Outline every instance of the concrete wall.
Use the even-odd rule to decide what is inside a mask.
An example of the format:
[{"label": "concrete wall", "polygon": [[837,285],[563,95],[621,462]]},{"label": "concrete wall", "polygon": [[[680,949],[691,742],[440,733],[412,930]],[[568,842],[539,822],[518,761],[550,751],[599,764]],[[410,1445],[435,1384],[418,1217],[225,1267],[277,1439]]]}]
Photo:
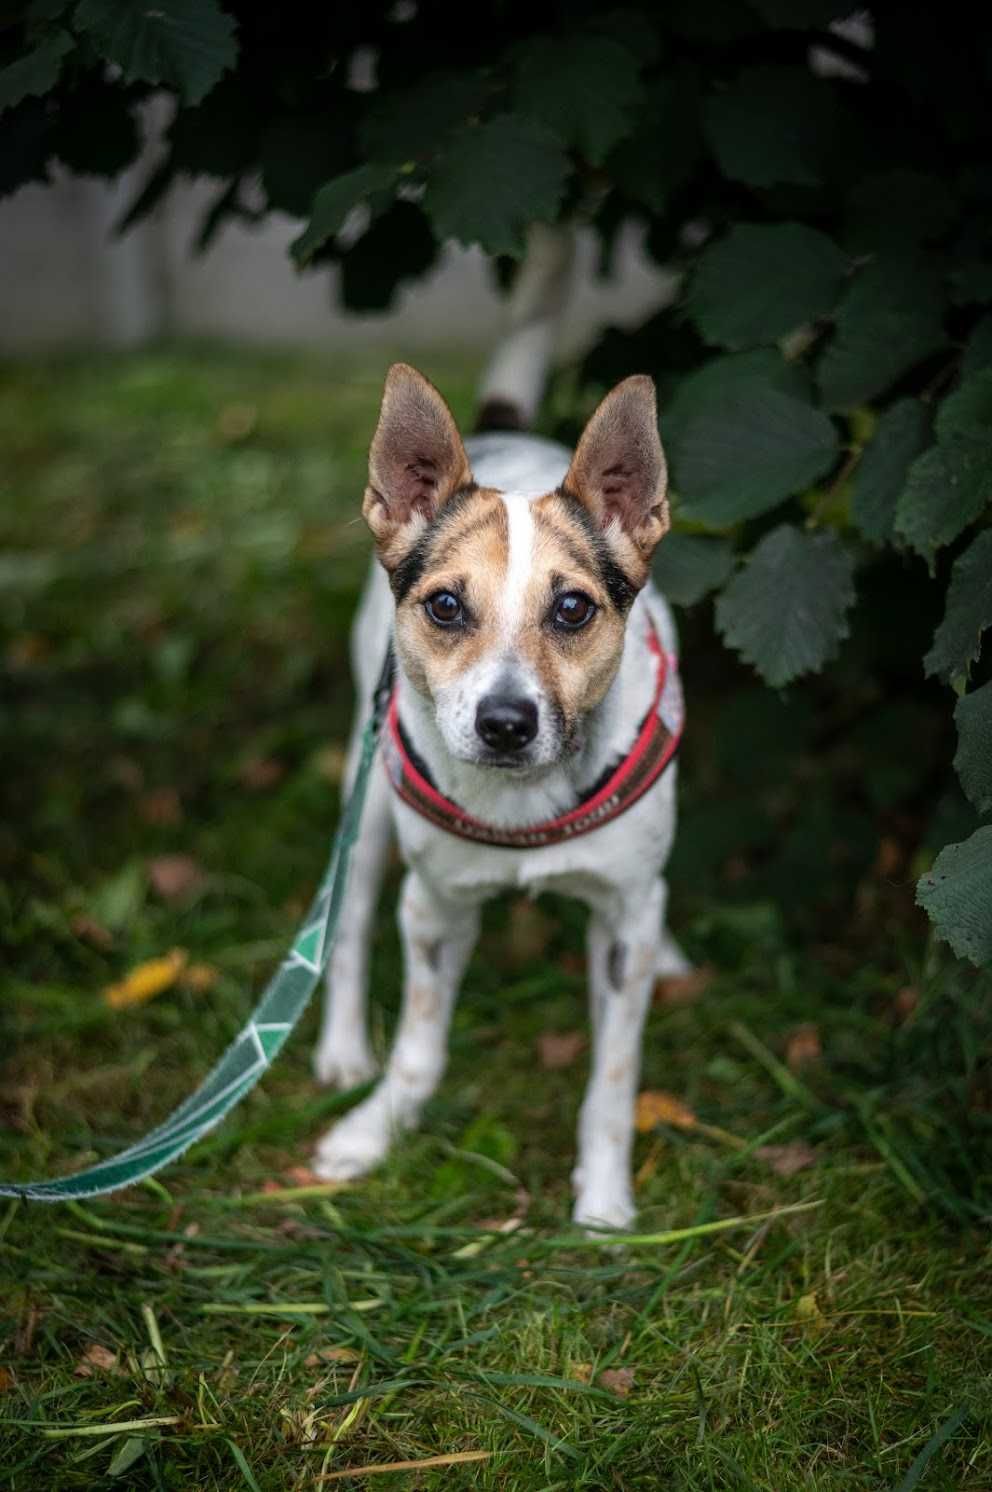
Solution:
[{"label": "concrete wall", "polygon": [[[297,274],[287,256],[287,246],[300,229],[296,221],[275,213],[257,228],[228,223],[205,255],[193,257],[191,248],[204,207],[218,190],[215,183],[191,182],[177,185],[152,217],[118,240],[111,230],[151,169],[151,154],[114,183],[57,176],[49,186],[30,185],[0,203],[0,351],[9,353],[73,342],[128,344],[163,335],[225,338],[263,343],[309,343],[351,350],[366,344],[390,346],[489,345],[502,325],[502,307],[481,252],[450,248],[433,274],[403,291],[393,312],[383,316],[350,316],[338,309],[332,275],[326,270]],[[615,279],[605,284],[594,277],[595,245],[590,234],[582,238],[571,308],[563,335],[564,351],[574,351],[606,324],[635,324],[670,295],[671,280],[644,256],[634,230],[621,239]]]}]

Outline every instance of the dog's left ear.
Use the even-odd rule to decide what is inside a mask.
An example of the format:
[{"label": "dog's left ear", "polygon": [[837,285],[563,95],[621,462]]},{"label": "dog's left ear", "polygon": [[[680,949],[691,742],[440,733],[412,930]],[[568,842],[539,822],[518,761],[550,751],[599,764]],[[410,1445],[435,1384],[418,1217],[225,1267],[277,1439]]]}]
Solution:
[{"label": "dog's left ear", "polygon": [[467,455],[453,418],[442,396],[426,378],[407,364],[397,363],[388,370],[378,423],[370,450],[369,477],[362,510],[376,541],[380,558],[388,571],[395,568],[425,526],[452,494],[473,481]]},{"label": "dog's left ear", "polygon": [[580,500],[600,527],[625,550],[635,566],[640,559],[644,578],[653,549],[670,527],[666,465],[658,431],[655,389],[651,378],[639,374],[622,381],[600,403],[584,429],[564,483],[565,489]]}]

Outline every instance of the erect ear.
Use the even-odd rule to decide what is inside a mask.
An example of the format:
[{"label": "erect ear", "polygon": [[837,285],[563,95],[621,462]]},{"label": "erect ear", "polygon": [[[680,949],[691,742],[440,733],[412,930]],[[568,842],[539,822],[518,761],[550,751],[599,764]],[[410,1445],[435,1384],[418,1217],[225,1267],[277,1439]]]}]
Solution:
[{"label": "erect ear", "polygon": [[586,425],[565,480],[565,488],[584,505],[592,518],[636,566],[640,559],[643,580],[652,551],[669,527],[666,464],[659,437],[654,383],[648,376],[638,375],[623,380],[601,402]]},{"label": "erect ear", "polygon": [[467,455],[453,418],[442,396],[425,377],[409,366],[398,362],[387,373],[379,419],[370,450],[368,483],[363,502],[363,513],[374,535],[382,562],[388,570],[394,568],[432,517],[451,495],[472,481]]}]

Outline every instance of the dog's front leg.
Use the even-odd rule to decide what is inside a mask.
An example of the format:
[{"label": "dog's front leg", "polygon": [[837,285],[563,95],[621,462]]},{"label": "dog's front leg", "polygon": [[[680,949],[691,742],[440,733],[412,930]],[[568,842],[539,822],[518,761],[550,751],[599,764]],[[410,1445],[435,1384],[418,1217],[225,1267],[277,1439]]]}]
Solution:
[{"label": "dog's front leg", "polygon": [[383,1078],[372,1094],[329,1131],[318,1146],[315,1169],[324,1179],[349,1179],[367,1173],[384,1157],[394,1134],[416,1126],[423,1106],[436,1089],[446,1063],[448,1028],[460,980],[478,933],[478,909],[460,907],[439,898],[416,872],[410,871],[405,880],[400,903],[399,920],[405,964],[403,1005],[394,1044]]},{"label": "dog's front leg", "polygon": [[577,1163],[573,1176],[576,1199],[573,1215],[577,1222],[619,1228],[629,1225],[635,1213],[630,1173],[635,1101],[639,1076],[642,1032],[655,977],[665,896],[663,882],[657,880],[635,896],[625,893],[615,908],[594,911],[589,928],[589,975],[592,1034],[592,1067],[579,1121]]}]

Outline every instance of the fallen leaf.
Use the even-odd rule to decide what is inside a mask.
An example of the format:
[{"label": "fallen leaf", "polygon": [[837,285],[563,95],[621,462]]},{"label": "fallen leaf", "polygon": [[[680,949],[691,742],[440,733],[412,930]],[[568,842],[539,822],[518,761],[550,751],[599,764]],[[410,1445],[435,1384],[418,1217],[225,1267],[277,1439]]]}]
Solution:
[{"label": "fallen leaf", "polygon": [[219,971],[207,964],[201,963],[196,963],[188,966],[182,973],[182,984],[196,993],[203,993],[209,991],[216,983],[219,977]]},{"label": "fallen leaf", "polygon": [[703,965],[686,974],[659,977],[654,985],[653,1002],[658,1005],[667,1006],[681,1006],[695,1002],[711,983],[716,971],[712,965]]},{"label": "fallen leaf", "polygon": [[680,1129],[690,1130],[696,1128],[697,1120],[693,1111],[675,1096],[662,1090],[644,1090],[637,1097],[635,1109],[635,1126],[638,1132],[646,1133],[662,1122]]},{"label": "fallen leaf", "polygon": [[907,985],[900,989],[893,1000],[892,1013],[897,1022],[901,1024],[915,1012],[919,1002],[919,991],[915,986]]},{"label": "fallen leaf", "polygon": [[163,827],[174,826],[182,821],[183,811],[179,795],[176,789],[171,787],[163,787],[151,791],[142,795],[138,803],[138,813],[147,824]]},{"label": "fallen leaf", "polygon": [[304,1366],[312,1368],[327,1362],[342,1362],[353,1363],[359,1361],[361,1355],[352,1348],[345,1346],[330,1346],[320,1348],[308,1355],[304,1362]]},{"label": "fallen leaf", "polygon": [[883,836],[880,840],[874,868],[875,875],[881,879],[891,879],[899,873],[904,861],[904,853],[899,841],[890,836]]},{"label": "fallen leaf", "polygon": [[113,943],[113,935],[108,929],[95,919],[84,914],[77,914],[70,920],[70,926],[73,933],[77,938],[102,951],[109,949]]},{"label": "fallen leaf", "polygon": [[51,650],[51,644],[44,635],[36,633],[25,633],[11,639],[6,647],[4,656],[7,664],[11,671],[23,671],[44,660]]},{"label": "fallen leaf", "polygon": [[597,1384],[623,1398],[628,1398],[635,1381],[635,1375],[633,1370],[628,1368],[617,1368],[613,1369],[605,1369],[598,1375]]},{"label": "fallen leaf", "polygon": [[188,956],[185,950],[175,949],[163,957],[146,961],[132,969],[123,980],[106,988],[104,992],[105,1003],[115,1010],[141,1004],[163,992],[174,984],[186,965]]},{"label": "fallen leaf", "polygon": [[287,1184],[291,1186],[308,1186],[322,1183],[322,1178],[313,1171],[304,1165],[295,1165],[286,1169],[283,1173]]},{"label": "fallen leaf", "polygon": [[822,1330],[827,1323],[819,1307],[816,1292],[810,1292],[801,1296],[796,1300],[795,1311],[796,1318],[807,1328],[817,1331]]},{"label": "fallen leaf", "polygon": [[272,787],[284,777],[286,769],[283,763],[274,758],[252,757],[244,762],[238,772],[238,778],[242,785],[252,791],[263,791]]},{"label": "fallen leaf", "polygon": [[88,1346],[76,1366],[74,1372],[74,1376],[81,1377],[91,1377],[96,1371],[115,1373],[120,1372],[118,1355],[110,1349],[98,1343],[93,1343]]},{"label": "fallen leaf", "polygon": [[521,897],[512,904],[509,917],[508,950],[511,962],[520,965],[531,963],[541,958],[547,947],[554,925],[549,917],[529,898]]},{"label": "fallen leaf", "polygon": [[255,429],[258,418],[257,408],[253,405],[245,403],[231,403],[223,407],[218,415],[216,428],[218,436],[225,442],[232,443],[244,440]]},{"label": "fallen leaf", "polygon": [[150,859],[147,864],[147,873],[151,887],[163,900],[170,901],[180,898],[201,887],[206,879],[201,865],[191,856],[186,854],[164,854]]},{"label": "fallen leaf", "polygon": [[539,1056],[542,1067],[548,1070],[556,1070],[572,1066],[586,1044],[586,1038],[584,1032],[575,1031],[560,1033],[547,1032],[539,1036],[537,1042]]},{"label": "fallen leaf", "polygon": [[820,1059],[822,1051],[818,1027],[811,1022],[796,1028],[789,1037],[786,1044],[786,1064],[792,1072],[796,1072],[802,1068]]},{"label": "fallen leaf", "polygon": [[756,1155],[767,1163],[772,1171],[779,1176],[788,1177],[817,1163],[818,1153],[803,1141],[794,1141],[780,1145],[768,1145],[757,1148]]},{"label": "fallen leaf", "polygon": [[0,1393],[11,1391],[15,1386],[15,1379],[13,1373],[7,1368],[0,1367]]},{"label": "fallen leaf", "polygon": [[592,1363],[586,1362],[580,1362],[571,1364],[569,1376],[578,1381],[586,1384],[590,1383],[592,1379],[593,1367]]},{"label": "fallen leaf", "polygon": [[333,785],[337,785],[342,781],[347,761],[347,752],[344,746],[332,744],[319,750],[314,756],[314,765],[317,771],[322,777]]}]

